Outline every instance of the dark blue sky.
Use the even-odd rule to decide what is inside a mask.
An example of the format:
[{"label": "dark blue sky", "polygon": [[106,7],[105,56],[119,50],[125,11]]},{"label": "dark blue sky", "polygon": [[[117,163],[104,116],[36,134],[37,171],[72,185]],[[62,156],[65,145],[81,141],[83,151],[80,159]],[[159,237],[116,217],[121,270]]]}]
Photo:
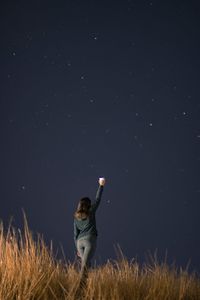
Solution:
[{"label": "dark blue sky", "polygon": [[54,240],[55,245],[62,244],[68,259],[74,259],[73,226],[73,213],[80,197],[87,196],[94,198],[99,176],[106,176],[107,182],[101,205],[97,213],[99,236],[96,258],[102,261],[115,257],[113,245],[119,243],[127,258],[138,257],[143,261],[144,253],[158,249],[159,256],[163,257],[167,248],[169,260],[175,259],[178,264],[185,265],[191,257],[193,268],[199,269],[200,257],[199,219],[200,203],[200,94],[199,81],[200,59],[200,13],[198,1],[67,1],[1,1],[0,32],[1,36],[0,75],[0,186],[1,208],[0,218],[6,223],[14,215],[14,226],[22,227],[22,208],[25,210],[31,229],[44,235],[46,241]]}]

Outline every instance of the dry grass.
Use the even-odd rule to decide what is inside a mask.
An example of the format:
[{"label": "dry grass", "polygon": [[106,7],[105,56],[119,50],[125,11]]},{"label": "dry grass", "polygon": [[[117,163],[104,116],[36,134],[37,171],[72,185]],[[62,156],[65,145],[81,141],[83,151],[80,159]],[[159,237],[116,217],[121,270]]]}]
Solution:
[{"label": "dry grass", "polygon": [[[66,299],[76,299],[74,295],[79,279],[79,274],[74,264],[67,263],[65,264],[55,260],[52,253],[52,249],[48,249],[44,243],[43,239],[38,236],[37,241],[34,240],[28,226],[25,218],[24,234],[10,227],[7,233],[5,234],[2,223],[0,227],[0,300],[22,300],[35,299],[39,300]],[[116,261],[109,261],[103,266],[91,270],[88,277],[87,286],[81,299],[110,300],[132,300],[156,300],[191,300],[200,299],[200,280],[195,273],[189,275],[187,270],[177,270],[175,266],[169,266],[165,263],[157,263],[156,257],[149,263],[142,267],[135,261],[129,262],[122,256]]]}]

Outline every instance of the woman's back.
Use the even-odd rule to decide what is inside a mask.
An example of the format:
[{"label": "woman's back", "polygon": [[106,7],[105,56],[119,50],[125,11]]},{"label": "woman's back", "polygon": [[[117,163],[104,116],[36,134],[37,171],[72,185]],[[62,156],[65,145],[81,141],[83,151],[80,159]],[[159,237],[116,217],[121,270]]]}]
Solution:
[{"label": "woman's back", "polygon": [[88,217],[84,219],[80,219],[80,220],[75,218],[74,221],[76,226],[79,231],[79,235],[78,236],[79,238],[86,235],[95,235],[97,236],[96,222],[95,213],[91,211]]},{"label": "woman's back", "polygon": [[75,212],[74,223],[74,238],[76,244],[77,239],[89,235],[93,235],[97,236],[98,233],[96,227],[96,221],[95,214],[100,202],[103,190],[103,186],[101,185],[99,185],[97,192],[95,201],[91,206],[89,210],[89,213],[87,217],[83,217],[83,218],[76,217],[76,213]]}]

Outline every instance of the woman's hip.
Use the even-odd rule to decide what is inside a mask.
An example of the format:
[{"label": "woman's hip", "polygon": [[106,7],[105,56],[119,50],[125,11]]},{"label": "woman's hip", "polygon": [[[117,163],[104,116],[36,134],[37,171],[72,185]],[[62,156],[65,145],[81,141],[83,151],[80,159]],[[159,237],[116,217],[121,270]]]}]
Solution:
[{"label": "woman's hip", "polygon": [[87,246],[95,245],[97,241],[97,236],[93,235],[87,235],[85,236],[84,236],[78,239],[77,241],[77,245],[86,247]]}]

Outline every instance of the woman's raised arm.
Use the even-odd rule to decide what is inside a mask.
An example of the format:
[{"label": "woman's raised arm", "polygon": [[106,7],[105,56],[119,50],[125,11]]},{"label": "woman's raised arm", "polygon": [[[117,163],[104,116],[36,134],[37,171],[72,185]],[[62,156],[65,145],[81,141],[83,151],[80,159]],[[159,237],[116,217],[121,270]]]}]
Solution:
[{"label": "woman's raised arm", "polygon": [[96,211],[100,203],[102,195],[104,184],[105,186],[105,178],[99,178],[99,185],[96,195],[95,201],[92,205],[92,211]]}]

